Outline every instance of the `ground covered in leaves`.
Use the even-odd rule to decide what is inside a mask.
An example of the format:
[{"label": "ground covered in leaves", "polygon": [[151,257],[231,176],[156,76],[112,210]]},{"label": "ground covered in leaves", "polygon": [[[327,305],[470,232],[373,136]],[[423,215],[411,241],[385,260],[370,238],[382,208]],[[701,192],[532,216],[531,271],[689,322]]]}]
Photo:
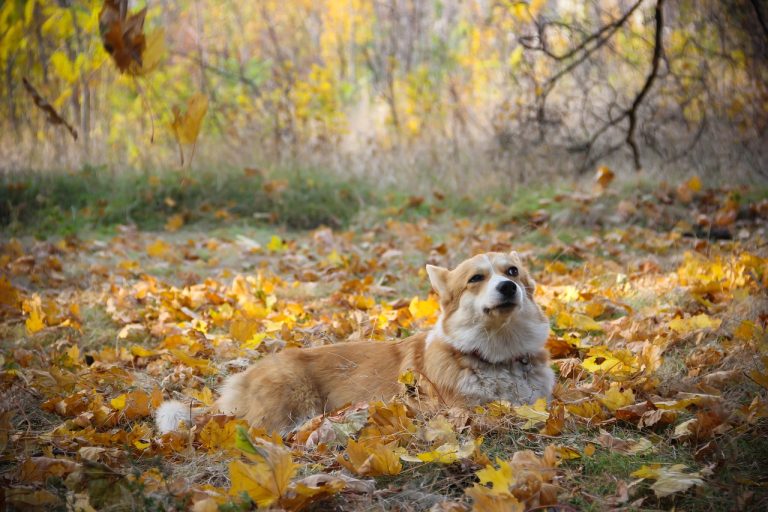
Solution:
[{"label": "ground covered in leaves", "polygon": [[[766,239],[767,200],[748,189],[705,189],[696,178],[684,183],[618,193],[607,190],[548,195],[525,208],[493,203],[482,216],[461,219],[440,207],[441,196],[414,198],[404,209],[378,212],[344,230],[282,231],[237,224],[202,231],[171,217],[163,233],[119,227],[110,235],[4,239],[0,248],[0,387],[1,500],[6,508],[236,510],[257,507],[322,510],[374,509],[439,510],[613,509],[754,510],[768,507],[768,347],[766,340],[768,267]],[[431,327],[440,312],[423,270],[426,262],[450,267],[475,252],[519,250],[538,282],[537,299],[552,321],[549,349],[559,378],[552,402],[520,407],[498,401],[473,410],[421,410],[403,374],[403,394],[388,403],[355,404],[311,421],[286,438],[247,427],[232,418],[204,413],[180,432],[157,435],[151,413],[163,399],[178,398],[197,408],[212,405],[220,380],[270,352],[362,339],[386,341]],[[430,211],[430,215],[408,215],[408,206]]]}]

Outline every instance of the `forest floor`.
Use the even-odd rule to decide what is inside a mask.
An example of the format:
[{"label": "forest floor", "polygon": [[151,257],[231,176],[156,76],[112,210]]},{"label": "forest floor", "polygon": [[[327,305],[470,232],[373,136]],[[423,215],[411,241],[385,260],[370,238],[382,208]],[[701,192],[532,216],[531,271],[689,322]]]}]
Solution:
[{"label": "forest floor", "polygon": [[[21,230],[0,240],[0,501],[5,509],[241,510],[256,506],[300,510],[543,510],[550,506],[557,510],[768,510],[768,344],[765,337],[768,320],[768,201],[765,190],[707,188],[694,179],[680,184],[604,190],[533,195],[522,206],[490,201],[480,212],[460,213],[442,204],[442,195],[410,198],[399,208],[379,208],[340,227],[302,231],[276,228],[221,214],[213,224],[186,223],[183,215],[169,213],[164,229],[149,230],[125,225],[34,238]],[[286,438],[243,426],[232,418],[206,414],[181,431],[158,436],[151,413],[163,399],[176,398],[197,406],[211,406],[223,378],[270,352],[362,339],[391,341],[431,327],[440,311],[423,269],[426,262],[451,267],[475,252],[518,250],[538,283],[536,297],[553,325],[548,343],[558,378],[552,402],[519,407],[499,401],[471,410],[423,411],[409,399],[405,375],[402,395],[387,403],[355,404],[310,422]]]}]

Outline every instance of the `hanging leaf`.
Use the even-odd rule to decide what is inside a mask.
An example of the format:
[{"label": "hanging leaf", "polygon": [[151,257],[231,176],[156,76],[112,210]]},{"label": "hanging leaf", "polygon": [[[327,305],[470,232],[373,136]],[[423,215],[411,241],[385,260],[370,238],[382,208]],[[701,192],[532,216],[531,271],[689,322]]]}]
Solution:
[{"label": "hanging leaf", "polygon": [[195,144],[198,137],[203,119],[207,111],[208,105],[208,100],[205,95],[198,93],[189,98],[186,110],[183,114],[178,106],[173,106],[172,111],[173,119],[170,126],[179,147],[181,164],[183,167],[184,163],[183,144]]},{"label": "hanging leaf", "polygon": [[147,11],[146,7],[137,12],[127,16],[127,3],[123,0],[105,0],[99,16],[99,27],[104,48],[112,57],[118,69],[123,73],[127,72],[131,74],[142,74],[144,52],[147,47],[147,40],[144,34],[144,24]]},{"label": "hanging leaf", "polygon": [[76,142],[78,138],[78,132],[65,120],[61,116],[39,93],[30,83],[27,78],[23,78],[22,81],[26,91],[30,94],[36,106],[42,110],[46,114],[48,122],[54,125],[63,125],[70,133]]}]

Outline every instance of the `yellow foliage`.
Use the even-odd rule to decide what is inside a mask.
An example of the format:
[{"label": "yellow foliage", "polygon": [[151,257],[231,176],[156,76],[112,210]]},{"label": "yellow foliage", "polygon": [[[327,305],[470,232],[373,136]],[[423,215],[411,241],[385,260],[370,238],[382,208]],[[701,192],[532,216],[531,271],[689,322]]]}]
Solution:
[{"label": "yellow foliage", "polygon": [[32,298],[23,302],[23,309],[28,315],[25,323],[26,329],[29,334],[33,334],[45,328],[45,322],[44,324],[45,314],[42,309],[42,304],[39,295],[34,294]]},{"label": "yellow foliage", "polygon": [[613,351],[604,346],[599,346],[590,348],[585,359],[581,363],[583,368],[591,372],[595,372],[600,371],[609,373],[617,377],[628,377],[640,370],[640,364],[636,356],[626,349],[621,349]]},{"label": "yellow foliage", "polygon": [[609,410],[614,411],[624,406],[633,404],[635,400],[633,389],[628,388],[622,391],[621,387],[619,383],[611,383],[611,386],[604,396],[599,398],[600,402],[608,408]]},{"label": "yellow foliage", "polygon": [[697,330],[706,329],[718,329],[722,321],[721,319],[713,318],[703,313],[698,315],[690,317],[684,319],[680,318],[676,318],[670,321],[668,325],[671,329],[679,334],[685,335]]},{"label": "yellow foliage", "polygon": [[173,118],[170,125],[172,131],[180,144],[194,144],[198,137],[203,120],[208,108],[208,98],[204,95],[200,93],[196,93],[187,100],[186,111],[182,114],[181,110],[178,106],[174,106],[172,110]]},{"label": "yellow foliage", "polygon": [[402,465],[397,454],[389,447],[373,440],[356,442],[350,438],[344,454],[337,457],[337,461],[343,466],[349,470],[360,475],[371,476],[396,475],[400,473],[402,469]]},{"label": "yellow foliage", "polygon": [[440,305],[435,296],[429,296],[426,300],[422,300],[417,297],[413,297],[409,305],[409,311],[414,319],[418,320],[421,319],[427,319],[429,323],[434,323],[440,310]]}]

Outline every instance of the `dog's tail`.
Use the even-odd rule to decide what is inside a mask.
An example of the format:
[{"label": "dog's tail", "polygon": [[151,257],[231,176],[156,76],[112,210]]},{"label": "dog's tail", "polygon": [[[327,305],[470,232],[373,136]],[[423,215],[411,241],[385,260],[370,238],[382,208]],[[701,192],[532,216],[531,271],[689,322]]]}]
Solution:
[{"label": "dog's tail", "polygon": [[200,411],[193,409],[188,405],[176,400],[170,400],[162,403],[157,409],[155,413],[155,423],[159,432],[164,434],[178,429],[183,421],[187,426],[191,426],[196,416],[200,414]]}]

